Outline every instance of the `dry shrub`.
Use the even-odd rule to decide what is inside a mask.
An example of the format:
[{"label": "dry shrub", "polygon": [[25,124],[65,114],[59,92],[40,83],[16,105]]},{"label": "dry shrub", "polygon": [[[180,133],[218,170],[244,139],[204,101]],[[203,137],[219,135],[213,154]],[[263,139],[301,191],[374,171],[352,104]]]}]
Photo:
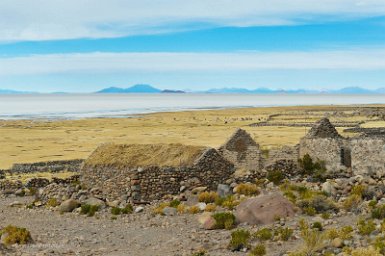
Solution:
[{"label": "dry shrub", "polygon": [[190,206],[188,210],[190,214],[196,214],[200,212],[200,208],[197,206]]},{"label": "dry shrub", "polygon": [[206,212],[214,212],[216,209],[216,205],[214,204],[208,204],[205,209]]},{"label": "dry shrub", "polygon": [[238,194],[249,196],[254,195],[258,195],[260,192],[256,184],[247,183],[243,183],[238,185],[235,187],[235,192]]},{"label": "dry shrub", "polygon": [[217,193],[215,192],[203,192],[198,195],[198,200],[199,202],[203,202],[207,204],[210,203],[214,203],[218,198],[219,197]]},{"label": "dry shrub", "polygon": [[0,231],[0,236],[5,233],[5,236],[4,241],[5,245],[22,244],[26,244],[32,240],[31,237],[30,233],[27,229],[9,225]]}]

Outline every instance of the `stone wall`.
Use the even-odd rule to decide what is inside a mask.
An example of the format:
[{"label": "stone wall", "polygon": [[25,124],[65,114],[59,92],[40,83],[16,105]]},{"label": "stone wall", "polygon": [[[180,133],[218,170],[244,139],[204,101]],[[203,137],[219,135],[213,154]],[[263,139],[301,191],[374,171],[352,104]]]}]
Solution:
[{"label": "stone wall", "polygon": [[234,166],[226,160],[214,149],[209,149],[200,156],[192,166],[179,168],[171,167],[162,167],[154,166],[143,168],[118,168],[110,166],[89,166],[85,165],[82,170],[82,183],[89,188],[101,188],[104,197],[110,200],[126,200],[130,199],[135,202],[142,201],[149,201],[159,199],[168,194],[178,194],[182,187],[189,188],[200,186],[206,186],[214,190],[218,184],[226,181],[234,172]]},{"label": "stone wall", "polygon": [[45,172],[59,172],[64,171],[75,172],[79,172],[81,168],[81,166],[84,160],[76,159],[78,160],[72,160],[54,161],[42,162],[27,164],[14,164],[11,169],[6,171],[12,173],[24,173]]},{"label": "stone wall", "polygon": [[343,170],[347,168],[343,163],[341,155],[343,151],[348,152],[350,148],[349,141],[341,138],[303,138],[300,142],[299,158],[302,158],[305,154],[309,154],[311,158],[315,161],[322,161],[325,163],[327,170],[334,171]]},{"label": "stone wall", "polygon": [[237,169],[241,169],[251,171],[257,171],[262,168],[261,151],[259,146],[251,137],[247,132],[241,129],[238,129],[225,144],[218,149],[222,156],[229,161],[234,164]]},{"label": "stone wall", "polygon": [[353,170],[354,175],[362,175],[376,177],[380,178],[385,176],[385,137],[374,136],[370,137],[365,136],[357,138],[351,140],[352,172]]},{"label": "stone wall", "polygon": [[268,171],[280,170],[284,172],[288,177],[291,175],[296,174],[298,170],[299,147],[298,145],[292,147],[290,146],[285,146],[281,148],[269,150],[263,162],[264,168]]}]

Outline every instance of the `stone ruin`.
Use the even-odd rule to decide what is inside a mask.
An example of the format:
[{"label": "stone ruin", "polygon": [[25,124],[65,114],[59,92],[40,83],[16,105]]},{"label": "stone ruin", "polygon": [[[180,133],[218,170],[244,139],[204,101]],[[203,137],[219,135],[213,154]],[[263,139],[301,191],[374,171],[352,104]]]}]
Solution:
[{"label": "stone ruin", "polygon": [[347,170],[351,171],[353,175],[361,175],[375,177],[385,177],[385,136],[380,134],[366,134],[350,139],[342,137],[328,119],[324,118],[315,124],[309,132],[300,142],[300,157],[302,157],[306,154],[309,154],[312,159],[325,162],[327,170],[335,172]]},{"label": "stone ruin", "polygon": [[235,133],[231,136],[227,142],[218,149],[221,154],[229,161],[233,163],[237,169],[242,169],[255,172],[260,170],[262,166],[261,152],[260,147],[246,131],[241,129],[237,129]]},{"label": "stone ruin", "polygon": [[205,186],[211,189],[216,189],[217,185],[224,182],[231,177],[234,172],[234,165],[227,160],[214,148],[199,147],[176,144],[128,145],[121,145],[109,144],[98,147],[85,162],[82,171],[82,183],[88,187],[99,188],[102,190],[103,196],[109,200],[121,200],[134,202],[139,202],[160,199],[165,195],[174,194],[178,194],[185,189],[201,186]]}]

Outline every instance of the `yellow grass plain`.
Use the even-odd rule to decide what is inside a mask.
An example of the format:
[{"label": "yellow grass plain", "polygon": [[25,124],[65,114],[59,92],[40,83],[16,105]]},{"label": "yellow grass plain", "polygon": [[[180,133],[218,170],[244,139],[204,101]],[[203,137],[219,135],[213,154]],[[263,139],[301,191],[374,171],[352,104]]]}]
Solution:
[{"label": "yellow grass plain", "polygon": [[0,121],[0,169],[8,168],[15,163],[26,163],[53,160],[63,160],[85,158],[102,143],[141,144],[166,143],[178,143],[189,145],[217,147],[224,143],[229,136],[239,127],[248,131],[263,148],[279,147],[285,145],[295,145],[305,135],[309,128],[280,126],[254,127],[248,125],[265,120],[271,115],[282,115],[276,117],[272,117],[269,122],[285,122],[289,123],[302,122],[314,122],[325,115],[330,115],[331,121],[352,121],[357,122],[361,121],[370,122],[371,126],[376,124],[377,120],[362,116],[346,117],[333,117],[333,113],[338,109],[347,113],[353,111],[355,107],[317,106],[309,107],[244,108],[235,109],[173,112],[140,115],[128,118],[108,118],[50,121],[32,120]]}]

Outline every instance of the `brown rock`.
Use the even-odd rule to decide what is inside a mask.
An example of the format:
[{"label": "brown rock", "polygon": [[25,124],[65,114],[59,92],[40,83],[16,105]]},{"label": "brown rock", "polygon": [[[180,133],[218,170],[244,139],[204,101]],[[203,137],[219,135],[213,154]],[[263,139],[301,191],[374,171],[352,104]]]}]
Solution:
[{"label": "brown rock", "polygon": [[237,208],[235,214],[237,222],[242,223],[247,223],[252,225],[259,224],[269,224],[275,221],[280,218],[293,217],[295,213],[293,204],[280,194],[278,193],[273,193],[271,194],[258,196],[258,197],[248,199],[242,202]]}]

